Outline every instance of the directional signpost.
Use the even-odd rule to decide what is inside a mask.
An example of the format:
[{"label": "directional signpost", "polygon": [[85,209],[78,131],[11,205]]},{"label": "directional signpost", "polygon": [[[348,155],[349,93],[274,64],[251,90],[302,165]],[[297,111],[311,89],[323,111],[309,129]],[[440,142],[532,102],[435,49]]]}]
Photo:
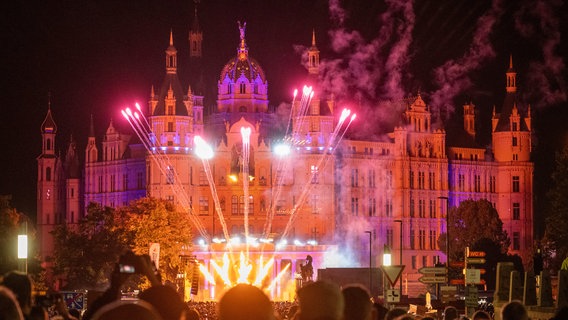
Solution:
[{"label": "directional signpost", "polygon": [[432,284],[447,283],[447,269],[444,267],[423,267],[418,270],[423,276],[417,280],[421,282],[427,284]]},{"label": "directional signpost", "polygon": [[486,263],[486,259],[484,258],[469,258],[468,256],[467,261],[467,263],[470,264],[484,264]]}]

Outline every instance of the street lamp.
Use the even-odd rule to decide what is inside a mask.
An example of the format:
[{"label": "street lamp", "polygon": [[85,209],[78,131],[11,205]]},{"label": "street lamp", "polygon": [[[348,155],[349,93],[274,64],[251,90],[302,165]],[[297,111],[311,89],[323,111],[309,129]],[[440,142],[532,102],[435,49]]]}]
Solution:
[{"label": "street lamp", "polygon": [[[450,247],[449,234],[449,198],[444,196],[440,196],[437,198],[442,200],[442,199],[446,201],[446,253],[447,259],[446,264],[448,269],[450,266],[450,250],[449,245]],[[448,281],[448,287],[450,284],[450,280],[449,276],[447,277]]]},{"label": "street lamp", "polygon": [[24,271],[27,275],[27,268],[28,248],[28,240],[27,235],[18,235],[18,251],[17,255],[18,259],[25,259],[24,266]]},{"label": "street lamp", "polygon": [[[389,246],[385,244],[384,246],[383,253],[383,267],[391,266],[392,264],[391,257],[392,259],[391,254],[390,248]],[[386,299],[387,293],[386,295],[387,286],[385,286],[385,282],[384,271],[383,272],[382,284],[383,288],[383,297],[385,297],[385,302],[386,300]]]},{"label": "street lamp", "polygon": [[369,290],[372,294],[372,231],[365,231],[369,236]]},{"label": "street lamp", "polygon": [[[401,218],[393,221],[400,224],[400,249],[399,247],[400,253],[399,252],[400,257],[399,259],[401,267],[403,264],[403,227]],[[400,293],[402,296],[402,277],[400,280]]]}]

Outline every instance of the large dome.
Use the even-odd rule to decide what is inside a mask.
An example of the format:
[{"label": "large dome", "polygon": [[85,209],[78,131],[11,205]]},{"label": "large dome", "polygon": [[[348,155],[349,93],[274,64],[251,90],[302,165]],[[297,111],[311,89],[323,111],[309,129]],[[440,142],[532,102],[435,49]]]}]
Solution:
[{"label": "large dome", "polygon": [[240,45],[237,51],[237,56],[225,64],[220,75],[220,81],[223,82],[227,76],[231,81],[235,81],[242,76],[252,82],[253,81],[260,77],[261,81],[265,82],[266,80],[264,72],[257,61],[248,55],[248,48],[245,39],[245,34],[246,22],[242,26],[239,21],[240,37]]}]

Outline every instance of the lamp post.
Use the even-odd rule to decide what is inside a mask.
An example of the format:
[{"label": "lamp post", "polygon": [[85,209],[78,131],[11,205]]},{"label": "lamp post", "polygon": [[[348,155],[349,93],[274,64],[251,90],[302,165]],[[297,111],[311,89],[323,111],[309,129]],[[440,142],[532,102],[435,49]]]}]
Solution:
[{"label": "lamp post", "polygon": [[[446,201],[446,251],[447,260],[446,262],[447,268],[449,271],[450,263],[450,250],[449,245],[450,247],[449,234],[449,198],[444,196],[441,196],[437,198]],[[449,276],[447,277],[448,281],[448,287],[450,284],[450,280]]]},{"label": "lamp post", "polygon": [[[393,221],[400,224],[400,230],[399,228],[400,236],[400,244],[399,253],[400,257],[399,259],[400,263],[399,263],[401,267],[403,264],[403,227],[401,218]],[[400,283],[400,293],[402,296],[402,278],[401,276]]]},{"label": "lamp post", "polygon": [[24,261],[24,271],[27,275],[27,268],[28,248],[28,239],[26,234],[22,235],[18,235],[18,250],[17,248],[18,254],[17,252],[18,259],[23,259]]},{"label": "lamp post", "polygon": [[372,294],[372,252],[372,231],[365,231],[369,236],[369,291],[371,292],[371,296]]},{"label": "lamp post", "polygon": [[[389,246],[385,244],[384,246],[383,255],[383,266],[391,266],[392,264],[392,260],[390,248]],[[383,296],[386,302],[386,296],[387,296],[386,292],[387,288],[385,285],[385,281],[384,272],[383,273]]]}]

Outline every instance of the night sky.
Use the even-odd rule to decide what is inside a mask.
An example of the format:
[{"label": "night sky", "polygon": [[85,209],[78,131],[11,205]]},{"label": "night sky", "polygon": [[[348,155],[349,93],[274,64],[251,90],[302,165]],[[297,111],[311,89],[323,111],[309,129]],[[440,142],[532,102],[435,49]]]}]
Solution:
[{"label": "night sky", "polygon": [[[418,0],[413,4],[403,0],[315,1],[287,0],[212,1],[201,0],[198,6],[199,21],[204,34],[203,52],[209,85],[215,88],[222,66],[235,56],[239,38],[237,20],[247,21],[246,37],[250,55],[262,65],[269,82],[269,99],[272,106],[290,102],[293,89],[301,88],[304,71],[301,63],[303,50],[311,45],[311,32],[315,30],[322,63],[322,82],[341,102],[380,124],[378,131],[366,132],[371,126],[363,124],[352,135],[380,137],[380,132],[389,130],[389,114],[395,113],[386,107],[384,101],[398,101],[419,92],[435,112],[438,108],[458,116],[462,104],[471,100],[478,107],[478,133],[484,145],[490,141],[489,119],[494,104],[499,110],[505,91],[505,72],[512,53],[522,100],[532,105],[535,128],[536,194],[535,211],[540,216],[538,205],[551,168],[554,151],[566,138],[568,116],[567,107],[566,35],[568,16],[567,5],[558,0],[539,1],[525,0]],[[149,1],[145,0],[115,1],[37,1],[4,1],[0,6],[0,41],[2,49],[0,91],[0,138],[2,148],[0,174],[0,194],[12,194],[15,208],[33,217],[35,213],[36,159],[41,150],[40,126],[45,116],[50,94],[52,112],[58,128],[57,145],[63,155],[72,133],[78,143],[79,154],[83,157],[90,115],[94,117],[98,141],[112,118],[123,131],[128,130],[120,117],[119,109],[136,102],[147,103],[152,85],[159,87],[165,73],[164,54],[172,29],[178,54],[178,72],[185,89],[191,76],[184,67],[189,59],[188,31],[193,20],[195,4],[190,0]]]}]

